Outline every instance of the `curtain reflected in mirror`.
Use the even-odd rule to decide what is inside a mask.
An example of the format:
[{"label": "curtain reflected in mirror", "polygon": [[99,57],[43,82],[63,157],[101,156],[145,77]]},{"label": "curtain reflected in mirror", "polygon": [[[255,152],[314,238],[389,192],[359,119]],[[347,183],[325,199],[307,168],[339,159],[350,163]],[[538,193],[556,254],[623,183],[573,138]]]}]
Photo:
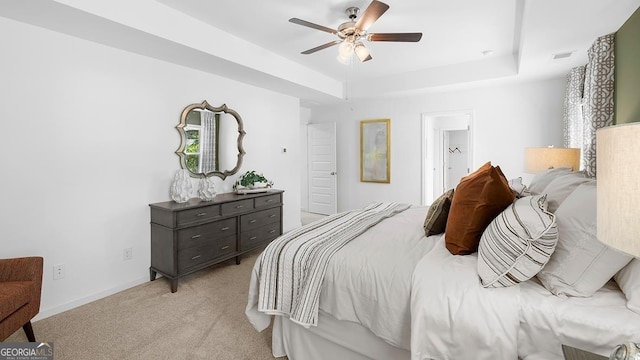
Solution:
[{"label": "curtain reflected in mirror", "polygon": [[201,177],[213,175],[224,178],[237,172],[241,164],[244,153],[242,145],[242,140],[245,134],[242,121],[238,114],[224,105],[220,107],[212,107],[205,100],[203,103],[189,105],[183,110],[180,124],[176,127],[181,135],[181,144],[176,153],[180,156],[181,167],[188,170],[192,177]]}]

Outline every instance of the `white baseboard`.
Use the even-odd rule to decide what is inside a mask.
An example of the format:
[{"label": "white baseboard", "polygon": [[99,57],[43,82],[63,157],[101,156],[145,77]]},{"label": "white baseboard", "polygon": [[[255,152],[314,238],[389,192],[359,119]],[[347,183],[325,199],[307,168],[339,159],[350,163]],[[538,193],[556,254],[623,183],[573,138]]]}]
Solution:
[{"label": "white baseboard", "polygon": [[89,303],[103,298],[128,289],[142,284],[149,281],[149,277],[145,276],[106,290],[63,304],[53,307],[45,309],[40,309],[40,312],[31,320],[34,322],[72,309]]}]

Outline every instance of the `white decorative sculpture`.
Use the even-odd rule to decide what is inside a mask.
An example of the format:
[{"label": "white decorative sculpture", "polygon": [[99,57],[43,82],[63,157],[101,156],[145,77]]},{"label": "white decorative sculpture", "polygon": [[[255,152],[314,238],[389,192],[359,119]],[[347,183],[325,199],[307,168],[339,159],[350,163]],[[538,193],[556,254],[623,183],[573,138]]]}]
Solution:
[{"label": "white decorative sculpture", "polygon": [[186,169],[181,169],[176,172],[174,179],[171,185],[170,191],[171,199],[178,203],[182,203],[187,202],[190,198],[193,189],[191,181],[189,174]]},{"label": "white decorative sculpture", "polygon": [[214,181],[212,177],[204,177],[200,179],[198,191],[198,195],[201,200],[205,201],[209,201],[213,200],[216,194]]}]

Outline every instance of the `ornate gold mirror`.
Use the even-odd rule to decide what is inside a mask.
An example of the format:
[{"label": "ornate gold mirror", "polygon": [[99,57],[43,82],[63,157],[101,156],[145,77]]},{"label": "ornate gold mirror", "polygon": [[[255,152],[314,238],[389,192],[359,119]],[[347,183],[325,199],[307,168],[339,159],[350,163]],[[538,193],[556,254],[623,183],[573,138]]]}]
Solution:
[{"label": "ornate gold mirror", "polygon": [[181,167],[188,170],[191,176],[200,178],[213,175],[224,179],[228,176],[236,173],[240,167],[245,153],[242,143],[245,133],[242,120],[237,112],[228,108],[225,103],[219,107],[212,107],[206,100],[199,104],[191,104],[182,111],[180,122],[176,127],[181,137],[181,143],[176,153],[180,158]]}]

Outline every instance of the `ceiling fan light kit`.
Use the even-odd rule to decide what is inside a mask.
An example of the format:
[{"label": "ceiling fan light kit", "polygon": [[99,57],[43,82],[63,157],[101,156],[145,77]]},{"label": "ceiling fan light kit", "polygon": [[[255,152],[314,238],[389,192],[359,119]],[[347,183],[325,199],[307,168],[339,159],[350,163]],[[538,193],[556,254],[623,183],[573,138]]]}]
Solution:
[{"label": "ceiling fan light kit", "polygon": [[337,30],[296,18],[289,19],[290,22],[322,31],[337,35],[339,39],[324,44],[308,50],[301,52],[301,54],[308,55],[335,45],[340,44],[337,57],[338,61],[344,64],[348,64],[354,53],[362,63],[372,59],[369,50],[361,40],[366,39],[367,41],[406,42],[419,42],[423,33],[367,33],[368,28],[389,9],[389,5],[376,0],[373,0],[357,21],[355,21],[359,12],[359,8],[355,7],[349,7],[344,11],[350,20],[339,25]]}]

